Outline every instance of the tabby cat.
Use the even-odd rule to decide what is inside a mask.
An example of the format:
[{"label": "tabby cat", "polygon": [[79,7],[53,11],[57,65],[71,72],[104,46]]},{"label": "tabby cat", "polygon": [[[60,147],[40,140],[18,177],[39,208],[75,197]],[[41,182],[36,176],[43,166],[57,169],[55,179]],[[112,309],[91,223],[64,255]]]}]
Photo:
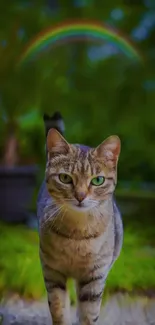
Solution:
[{"label": "tabby cat", "polygon": [[62,135],[54,128],[49,129],[46,142],[47,150],[47,162],[45,174],[45,180],[39,194],[37,212],[39,220],[40,252],[40,256],[45,284],[47,291],[49,307],[51,315],[53,321],[53,325],[72,325],[71,319],[68,293],[66,289],[66,282],[69,277],[75,279],[77,291],[79,325],[96,325],[99,318],[102,296],[107,276],[113,264],[119,255],[122,247],[123,231],[122,223],[119,211],[114,200],[114,192],[117,181],[117,165],[120,152],[120,139],[116,136],[111,136],[104,141],[96,148],[92,148],[82,145],[74,145],[67,142]]}]

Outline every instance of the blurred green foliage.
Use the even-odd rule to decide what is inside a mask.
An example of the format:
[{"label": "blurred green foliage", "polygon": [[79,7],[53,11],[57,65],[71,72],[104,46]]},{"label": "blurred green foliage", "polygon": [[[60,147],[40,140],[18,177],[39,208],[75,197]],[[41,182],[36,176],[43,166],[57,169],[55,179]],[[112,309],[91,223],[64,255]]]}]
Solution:
[{"label": "blurred green foliage", "polygon": [[[44,148],[44,133],[42,119],[42,112],[51,114],[56,110],[60,111],[64,117],[66,125],[66,137],[70,142],[83,143],[94,146],[111,134],[118,134],[122,141],[122,150],[119,167],[119,178],[140,181],[155,181],[155,152],[154,148],[155,128],[154,124],[155,118],[154,104],[155,100],[155,89],[144,86],[155,81],[155,29],[153,29],[144,40],[137,42],[136,46],[144,58],[144,64],[134,63],[121,54],[94,61],[90,60],[88,52],[92,45],[83,43],[73,43],[54,48],[44,53],[33,61],[17,69],[18,59],[25,45],[31,39],[42,29],[68,18],[89,18],[107,22],[122,31],[128,36],[140,23],[143,17],[151,10],[141,1],[132,5],[127,1],[107,1],[102,3],[98,1],[85,2],[84,7],[75,7],[73,1],[58,1],[59,10],[53,10],[47,7],[47,1],[36,0],[29,6],[24,5],[25,1],[2,1],[0,15],[0,100],[0,109],[7,121],[15,122],[18,127],[17,135],[19,140],[21,155],[26,160],[28,156],[43,166],[45,161]],[[0,147],[2,152],[4,140],[7,136],[5,124],[1,119],[0,124]],[[123,19],[114,20],[110,18],[113,10],[119,7],[125,15]],[[2,44],[3,40],[6,40],[6,45]],[[21,33],[19,38],[19,30]]]}]

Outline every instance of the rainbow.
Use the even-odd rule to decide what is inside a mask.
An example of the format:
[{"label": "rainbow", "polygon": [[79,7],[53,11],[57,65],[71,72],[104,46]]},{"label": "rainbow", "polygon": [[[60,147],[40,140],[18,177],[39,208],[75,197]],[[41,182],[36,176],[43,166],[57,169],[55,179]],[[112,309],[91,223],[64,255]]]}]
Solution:
[{"label": "rainbow", "polygon": [[101,23],[94,21],[84,20],[86,21],[80,20],[82,21],[73,21],[65,22],[55,26],[52,26],[47,29],[42,31],[33,39],[30,42],[26,47],[21,56],[18,62],[20,64],[30,60],[35,59],[38,54],[43,52],[49,48],[49,46],[58,45],[64,43],[80,41],[89,41],[102,43],[106,41],[114,45],[123,53],[130,59],[141,60],[141,56],[131,43],[127,38],[123,36],[115,30],[110,27],[106,26]]}]

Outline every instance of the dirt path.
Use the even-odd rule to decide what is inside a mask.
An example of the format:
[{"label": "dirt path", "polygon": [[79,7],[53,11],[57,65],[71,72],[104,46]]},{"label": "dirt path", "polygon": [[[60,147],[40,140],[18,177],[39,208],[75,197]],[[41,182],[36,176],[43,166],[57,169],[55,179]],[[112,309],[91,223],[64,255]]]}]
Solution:
[{"label": "dirt path", "polygon": [[[155,300],[146,298],[131,299],[128,295],[117,294],[108,300],[108,301],[102,309],[99,321],[99,325],[155,325]],[[0,324],[5,325],[51,325],[48,307],[45,302],[34,303],[30,305],[22,301],[14,304],[10,303],[10,302],[6,305],[0,307],[0,312],[3,316],[3,320]],[[75,319],[75,312],[73,308],[72,311],[73,319]]]}]

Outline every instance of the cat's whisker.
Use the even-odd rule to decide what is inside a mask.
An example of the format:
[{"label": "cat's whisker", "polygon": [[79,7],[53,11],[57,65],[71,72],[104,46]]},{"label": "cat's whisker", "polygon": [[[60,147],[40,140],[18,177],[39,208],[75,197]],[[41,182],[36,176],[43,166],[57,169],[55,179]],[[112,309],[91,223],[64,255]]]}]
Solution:
[{"label": "cat's whisker", "polygon": [[[48,207],[49,211],[48,209],[48,212],[46,212],[47,214],[50,213],[49,215],[48,218],[46,214],[46,219],[42,226],[43,227],[50,221],[51,221],[52,217],[54,219],[52,221],[55,221],[56,217],[57,219],[58,214],[57,213],[61,212],[62,206],[61,206],[57,208],[56,206],[54,211],[50,208],[52,207]],[[50,212],[52,211],[52,215]]]},{"label": "cat's whisker", "polygon": [[[49,214],[49,218],[52,218],[56,213],[57,215],[57,213],[61,208],[62,207],[58,208],[53,209],[55,210],[49,210],[45,213],[48,214]],[[50,212],[52,211],[52,215]],[[48,221],[48,217],[46,220]]]},{"label": "cat's whisker", "polygon": [[57,231],[59,231],[61,227],[63,221],[66,211],[65,209],[63,213],[60,217],[59,227],[57,227]]},{"label": "cat's whisker", "polygon": [[54,205],[49,205],[44,209],[44,213],[48,213],[52,211],[53,213],[59,209],[60,208]]},{"label": "cat's whisker", "polygon": [[63,221],[66,211],[65,209],[64,212],[63,210],[61,215],[59,214],[60,215],[59,226],[60,227],[56,226],[58,227],[56,228],[59,233],[60,228],[61,230],[61,226],[63,222]]},{"label": "cat's whisker", "polygon": [[[52,230],[52,228],[56,222],[58,218],[59,217],[61,212],[62,212],[62,209],[59,209],[59,211],[55,218],[51,221],[53,222],[50,222],[49,229],[50,230]],[[60,207],[63,208],[63,207],[64,206]],[[61,219],[60,218],[60,220],[61,220]]]},{"label": "cat's whisker", "polygon": [[57,221],[57,220],[60,215],[61,211],[59,211],[58,215],[52,220],[53,221],[49,223],[48,230],[49,232],[52,231],[53,227],[54,228],[58,230]]}]

